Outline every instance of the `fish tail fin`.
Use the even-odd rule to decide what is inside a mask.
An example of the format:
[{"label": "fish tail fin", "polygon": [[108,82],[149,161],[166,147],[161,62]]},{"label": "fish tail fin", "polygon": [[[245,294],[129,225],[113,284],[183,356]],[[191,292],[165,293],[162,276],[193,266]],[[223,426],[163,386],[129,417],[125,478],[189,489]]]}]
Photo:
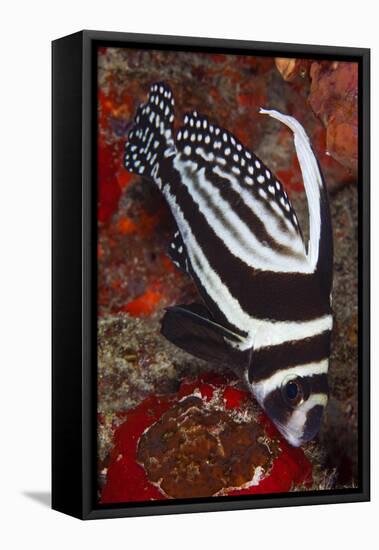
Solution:
[{"label": "fish tail fin", "polygon": [[161,82],[153,84],[150,89],[149,97],[147,102],[139,107],[135,117],[134,124],[129,133],[125,148],[124,165],[127,170],[134,173],[150,177],[155,178],[157,174],[161,160],[176,154],[175,144],[173,139],[174,103],[173,95],[171,89],[165,84]]}]

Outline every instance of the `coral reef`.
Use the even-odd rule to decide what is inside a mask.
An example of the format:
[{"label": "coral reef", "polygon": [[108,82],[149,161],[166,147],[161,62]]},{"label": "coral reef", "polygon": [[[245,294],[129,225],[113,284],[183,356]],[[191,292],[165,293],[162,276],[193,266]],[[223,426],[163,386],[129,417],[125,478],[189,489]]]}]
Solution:
[{"label": "coral reef", "polygon": [[301,59],[275,58],[275,64],[285,81],[294,82],[307,76],[311,82],[308,99],[310,105],[313,111],[326,127],[326,147],[329,154],[341,164],[350,170],[352,177],[357,177],[358,150],[358,69],[356,64],[347,62],[312,61]]},{"label": "coral reef", "polygon": [[[202,475],[195,486],[199,496],[228,492],[235,482],[242,487],[260,466],[267,476],[248,491],[281,491],[351,487],[357,483],[358,376],[357,339],[358,328],[357,217],[357,68],[356,64],[296,59],[281,59],[165,51],[103,48],[99,50],[98,132],[98,314],[98,449],[99,493],[103,502],[191,496],[190,472],[198,467]],[[196,301],[196,291],[190,279],[177,270],[165,255],[173,227],[170,213],[159,192],[149,181],[126,172],[122,165],[124,143],[136,109],[145,98],[150,85],[154,80],[165,80],[172,86],[176,101],[176,127],[180,125],[185,110],[197,109],[231,130],[266,162],[284,184],[298,215],[303,231],[307,235],[307,211],[301,176],[290,132],[276,121],[258,114],[259,107],[274,108],[294,116],[304,125],[317,155],[329,189],[334,233],[335,256],[333,306],[335,319],[330,368],[330,401],[319,437],[296,456],[304,471],[275,477],[274,445],[265,447],[269,455],[264,454],[258,441],[261,431],[278,443],[278,461],[286,444],[268,423],[257,406],[226,370],[191,357],[170,344],[161,336],[159,320],[166,305]],[[225,466],[234,454],[215,463],[215,470],[203,469],[204,441],[209,441],[208,452],[215,454],[228,447],[229,436],[238,447],[237,462],[226,472]],[[216,370],[222,381],[213,379],[213,403],[193,387],[186,395],[187,402],[178,400],[191,379],[205,388],[207,384],[200,376]],[[235,409],[250,414],[251,425],[246,427],[216,395],[221,396],[223,384],[232,393],[247,397],[238,401]],[[159,440],[174,422],[177,426],[176,433],[159,448]],[[194,445],[176,444],[188,430],[195,434]],[[222,445],[211,438],[214,426],[224,429]],[[181,474],[175,481],[170,460],[178,464]],[[246,438],[250,429],[254,432],[250,448]],[[245,452],[249,459],[238,462]]]},{"label": "coral reef", "polygon": [[177,393],[164,396],[152,396],[146,399],[135,408],[122,415],[123,420],[115,432],[113,439],[115,443],[106,472],[106,480],[101,496],[101,503],[148,500],[161,500],[167,498],[187,498],[284,492],[312,487],[312,465],[302,450],[291,447],[280,435],[271,423],[259,410],[246,391],[240,390],[233,379],[209,373],[191,381],[184,380]]}]

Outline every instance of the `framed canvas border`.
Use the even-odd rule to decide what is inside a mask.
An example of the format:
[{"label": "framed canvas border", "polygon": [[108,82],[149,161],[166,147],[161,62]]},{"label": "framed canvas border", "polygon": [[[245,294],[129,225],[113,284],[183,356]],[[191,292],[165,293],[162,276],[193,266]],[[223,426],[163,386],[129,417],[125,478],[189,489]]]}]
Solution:
[{"label": "framed canvas border", "polygon": [[[370,191],[370,49],[274,43],[93,31],[82,31],[52,42],[52,93],[53,99],[52,116],[53,244],[52,377],[52,508],[82,519],[88,519],[226,510],[366,501],[370,499]],[[359,403],[359,487],[345,490],[307,491],[294,493],[184,500],[180,499],[156,502],[101,505],[97,502],[96,465],[97,453],[96,398],[97,390],[97,100],[97,50],[99,46],[169,49],[251,55],[329,59],[357,62],[359,67],[359,159],[358,163],[359,215],[359,379],[358,383]]]}]

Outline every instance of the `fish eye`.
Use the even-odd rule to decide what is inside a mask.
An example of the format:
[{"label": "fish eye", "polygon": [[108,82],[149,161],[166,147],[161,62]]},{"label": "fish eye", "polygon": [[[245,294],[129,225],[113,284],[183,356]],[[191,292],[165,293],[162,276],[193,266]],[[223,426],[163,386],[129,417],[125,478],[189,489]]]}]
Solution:
[{"label": "fish eye", "polygon": [[291,381],[286,384],[286,394],[288,399],[293,400],[297,397],[299,392],[299,388],[296,382],[297,381]]},{"label": "fish eye", "polygon": [[282,387],[282,391],[283,397],[286,403],[291,407],[296,407],[308,398],[309,392],[304,381],[300,377],[296,376],[288,377],[283,381]]}]

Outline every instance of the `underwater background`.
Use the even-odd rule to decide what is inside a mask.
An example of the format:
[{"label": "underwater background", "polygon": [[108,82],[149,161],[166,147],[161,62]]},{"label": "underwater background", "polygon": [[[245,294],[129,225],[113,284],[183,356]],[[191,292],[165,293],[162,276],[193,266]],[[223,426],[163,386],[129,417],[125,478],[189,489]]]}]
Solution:
[{"label": "underwater background", "polygon": [[[99,501],[105,503],[263,493],[351,488],[358,485],[358,215],[357,192],[358,143],[358,64],[345,62],[117,48],[100,48],[98,52],[98,479]],[[147,180],[123,169],[123,148],[137,108],[146,98],[150,85],[156,81],[166,81],[174,92],[176,129],[181,125],[184,112],[195,109],[231,131],[263,160],[283,184],[298,215],[304,234],[307,239],[307,205],[291,132],[275,120],[258,114],[260,106],[294,116],[306,129],[328,186],[334,234],[333,337],[329,373],[330,398],[318,438],[297,450],[287,444],[233,375],[228,371],[195,358],[173,346],[160,335],[160,320],[166,306],[195,301],[197,293],[192,281],[175,268],[165,253],[173,230],[171,215],[159,191]]]}]

